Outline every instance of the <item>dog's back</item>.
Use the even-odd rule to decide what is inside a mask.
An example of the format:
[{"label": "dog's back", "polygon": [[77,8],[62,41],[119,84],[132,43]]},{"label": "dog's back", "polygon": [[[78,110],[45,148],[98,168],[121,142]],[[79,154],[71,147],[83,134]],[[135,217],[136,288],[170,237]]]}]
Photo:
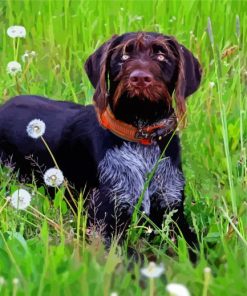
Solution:
[{"label": "dog's back", "polygon": [[[29,122],[35,119],[42,120],[45,124],[45,132],[43,136],[55,157],[61,169],[65,175],[77,189],[82,189],[86,183],[94,185],[98,182],[95,177],[97,174],[97,164],[103,156],[102,154],[107,148],[102,147],[110,141],[104,141],[104,138],[116,138],[100,127],[98,123],[93,105],[85,106],[69,102],[59,101],[55,101],[39,96],[18,96],[11,99],[6,103],[0,107],[0,158],[2,163],[7,163],[18,164],[17,168],[22,176],[31,176],[31,171],[35,171],[38,174],[43,174],[40,170],[44,170],[54,166],[52,159],[41,138],[34,139],[29,136],[26,129]],[[40,169],[37,164],[40,164]]]}]

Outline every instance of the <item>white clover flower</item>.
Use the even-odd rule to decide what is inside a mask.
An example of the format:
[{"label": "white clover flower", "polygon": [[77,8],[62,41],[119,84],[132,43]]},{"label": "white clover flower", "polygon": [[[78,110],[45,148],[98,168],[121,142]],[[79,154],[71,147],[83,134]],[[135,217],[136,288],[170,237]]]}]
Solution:
[{"label": "white clover flower", "polygon": [[151,234],[153,231],[153,229],[149,226],[148,226],[145,232],[148,234]]},{"label": "white clover flower", "polygon": [[147,268],[142,268],[141,270],[141,274],[146,277],[151,278],[157,278],[161,276],[161,275],[164,271],[165,270],[163,266],[161,265],[158,266],[155,262],[149,262],[149,264]]},{"label": "white clover flower", "polygon": [[14,76],[18,73],[22,71],[22,69],[21,64],[15,61],[12,61],[8,63],[7,66],[7,73],[13,76]]},{"label": "white clover flower", "polygon": [[31,138],[36,139],[42,136],[45,132],[46,126],[44,122],[42,120],[38,119],[34,119],[28,124],[26,129],[27,133]]},{"label": "white clover flower", "polygon": [[64,177],[62,171],[56,168],[51,168],[47,170],[44,175],[44,180],[45,184],[52,187],[56,187],[61,185],[64,181]]},{"label": "white clover flower", "polygon": [[27,191],[23,189],[18,189],[20,190],[16,190],[12,195],[10,201],[11,204],[14,208],[22,210],[26,209],[30,204],[31,200],[31,196],[28,191]]},{"label": "white clover flower", "polygon": [[186,286],[185,286],[181,284],[173,283],[171,283],[167,285],[166,289],[170,296],[190,296],[190,293]]},{"label": "white clover flower", "polygon": [[209,87],[212,89],[215,85],[215,83],[213,82],[209,82]]},{"label": "white clover flower", "polygon": [[12,26],[7,29],[7,35],[12,38],[25,38],[26,36],[26,31],[25,27],[21,26]]}]

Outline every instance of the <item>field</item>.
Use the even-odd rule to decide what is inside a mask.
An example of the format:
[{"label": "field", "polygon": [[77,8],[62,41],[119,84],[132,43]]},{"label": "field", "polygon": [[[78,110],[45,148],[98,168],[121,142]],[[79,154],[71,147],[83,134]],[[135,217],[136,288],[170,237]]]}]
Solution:
[{"label": "field", "polygon": [[[121,248],[113,243],[109,252],[105,252],[102,242],[96,235],[91,238],[92,242],[88,244],[86,238],[86,217],[80,214],[74,215],[63,199],[64,187],[58,190],[53,203],[46,194],[43,187],[37,188],[34,183],[19,182],[10,168],[0,167],[0,295],[87,295],[91,296],[112,295],[169,295],[166,289],[167,283],[180,283],[187,287],[192,295],[233,296],[246,295],[247,287],[247,99],[247,1],[164,1],[160,0],[146,1],[118,1],[82,0],[44,1],[26,0],[20,1],[0,0],[0,102],[3,103],[16,94],[39,94],[59,100],[73,101],[82,104],[90,104],[94,91],[83,69],[83,64],[88,56],[102,43],[113,35],[131,31],[154,31],[174,36],[198,57],[203,67],[203,78],[199,90],[188,99],[187,126],[181,133],[183,153],[183,168],[186,178],[186,216],[196,230],[200,243],[200,258],[196,265],[191,264],[187,253],[185,240],[180,237],[177,248],[168,238],[169,221],[165,223],[163,229],[156,229],[158,238],[151,244],[148,240],[148,230],[137,228],[134,221],[128,243],[138,252],[146,256],[144,267],[149,263],[147,259],[156,256],[158,265],[162,264],[165,270],[161,276],[153,280],[141,276],[141,266],[137,263],[130,264],[127,254],[127,245]],[[24,188],[33,194],[31,205],[24,211],[13,209],[6,198],[19,188]],[[25,38],[14,39],[7,36],[7,29],[13,25],[23,25],[27,33]],[[7,64],[11,61],[19,61],[23,71],[14,76],[7,73]],[[21,58],[27,52],[26,58]]]}]

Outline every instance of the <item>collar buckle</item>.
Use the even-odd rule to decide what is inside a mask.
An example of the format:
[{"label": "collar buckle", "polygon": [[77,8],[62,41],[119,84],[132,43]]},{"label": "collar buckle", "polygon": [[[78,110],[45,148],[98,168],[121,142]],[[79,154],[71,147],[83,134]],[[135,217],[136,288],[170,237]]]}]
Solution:
[{"label": "collar buckle", "polygon": [[142,138],[146,139],[150,138],[150,133],[149,133],[142,128],[140,128],[136,131],[135,135],[135,139],[144,139]]}]

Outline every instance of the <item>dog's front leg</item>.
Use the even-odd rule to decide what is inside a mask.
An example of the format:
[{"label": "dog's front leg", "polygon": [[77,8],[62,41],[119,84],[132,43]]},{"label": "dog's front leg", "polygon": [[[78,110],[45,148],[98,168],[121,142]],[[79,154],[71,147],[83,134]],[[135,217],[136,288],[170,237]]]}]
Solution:
[{"label": "dog's front leg", "polygon": [[142,195],[144,187],[147,171],[143,159],[132,147],[125,145],[125,147],[108,150],[105,156],[99,166],[99,188],[95,190],[91,198],[89,210],[90,221],[96,225],[101,226],[104,236],[109,237],[116,235],[123,235],[130,222],[134,210],[135,204],[136,206],[141,195],[142,197],[142,202],[140,207],[140,211],[144,211],[148,216],[150,209],[150,202],[148,190]]},{"label": "dog's front leg", "polygon": [[165,158],[166,159],[161,160],[159,164],[149,188],[151,204],[150,213],[150,218],[158,227],[162,227],[165,217],[170,211],[174,211],[172,218],[174,222],[171,227],[177,235],[181,232],[186,241],[190,247],[189,252],[191,260],[194,261],[196,257],[194,253],[191,248],[194,248],[198,245],[197,241],[197,237],[189,225],[184,215],[184,208],[183,204],[184,200],[184,178],[181,170],[174,165],[169,157]]}]

